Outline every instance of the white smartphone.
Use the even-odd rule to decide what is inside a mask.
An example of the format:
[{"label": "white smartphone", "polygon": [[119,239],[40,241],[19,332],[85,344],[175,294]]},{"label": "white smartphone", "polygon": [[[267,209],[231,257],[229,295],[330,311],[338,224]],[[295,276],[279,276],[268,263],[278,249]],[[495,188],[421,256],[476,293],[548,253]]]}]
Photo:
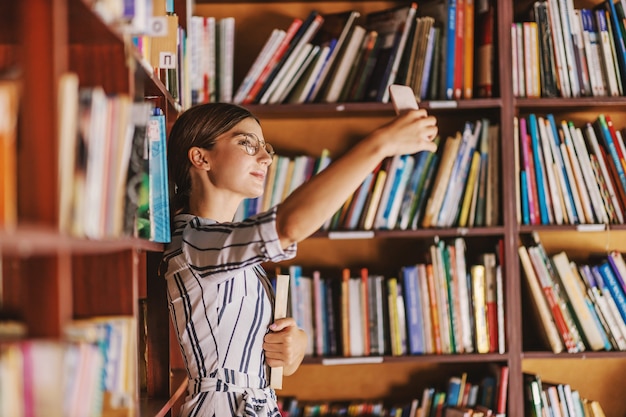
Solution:
[{"label": "white smartphone", "polygon": [[410,110],[415,110],[419,108],[416,99],[413,89],[409,86],[396,84],[393,84],[389,86],[390,97],[394,107],[396,114],[400,114],[405,111]]}]

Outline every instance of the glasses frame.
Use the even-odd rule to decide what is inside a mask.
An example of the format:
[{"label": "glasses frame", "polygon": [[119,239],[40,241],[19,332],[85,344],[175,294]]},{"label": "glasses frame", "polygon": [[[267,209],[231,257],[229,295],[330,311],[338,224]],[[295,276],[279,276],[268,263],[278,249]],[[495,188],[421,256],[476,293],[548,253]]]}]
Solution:
[{"label": "glasses frame", "polygon": [[242,133],[237,134],[236,136],[241,136],[245,138],[244,141],[240,140],[237,144],[243,147],[243,148],[248,155],[253,156],[257,155],[261,148],[262,147],[272,158],[275,154],[275,151],[272,145],[259,138],[256,134],[252,133]]}]

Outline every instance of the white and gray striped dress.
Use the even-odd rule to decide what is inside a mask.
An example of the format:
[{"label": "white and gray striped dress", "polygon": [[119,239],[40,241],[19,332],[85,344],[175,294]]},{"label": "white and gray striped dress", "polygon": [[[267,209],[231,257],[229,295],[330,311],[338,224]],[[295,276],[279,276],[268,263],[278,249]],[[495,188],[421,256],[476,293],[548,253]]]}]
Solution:
[{"label": "white and gray striped dress", "polygon": [[189,377],[189,393],[181,410],[181,416],[223,417],[228,416],[258,416],[279,417],[274,390],[269,387],[269,375],[262,344],[272,318],[273,293],[261,264],[267,261],[277,262],[295,257],[296,244],[283,251],[278,240],[275,223],[276,208],[237,223],[218,223],[213,220],[182,214],[175,217],[171,243],[167,247],[164,256],[170,313],[178,339]]}]

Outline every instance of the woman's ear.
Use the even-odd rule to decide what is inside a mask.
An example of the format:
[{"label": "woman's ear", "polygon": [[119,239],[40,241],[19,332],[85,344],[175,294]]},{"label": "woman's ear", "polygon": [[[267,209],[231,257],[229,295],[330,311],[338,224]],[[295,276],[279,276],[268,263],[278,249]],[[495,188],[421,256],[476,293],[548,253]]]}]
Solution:
[{"label": "woman's ear", "polygon": [[199,169],[206,170],[210,168],[208,161],[205,154],[206,150],[202,148],[198,147],[191,147],[188,152],[188,157],[190,161],[193,166]]}]

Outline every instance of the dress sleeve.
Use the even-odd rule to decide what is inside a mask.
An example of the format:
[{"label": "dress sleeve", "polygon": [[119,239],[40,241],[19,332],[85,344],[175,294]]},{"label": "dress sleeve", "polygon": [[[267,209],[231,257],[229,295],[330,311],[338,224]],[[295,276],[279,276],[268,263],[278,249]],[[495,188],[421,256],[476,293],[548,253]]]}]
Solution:
[{"label": "dress sleeve", "polygon": [[182,235],[182,251],[186,258],[186,262],[203,277],[211,275],[226,273],[265,262],[277,262],[293,258],[296,254],[297,245],[293,244],[285,250],[281,247],[276,228],[276,206],[268,211],[253,216],[241,222],[223,223],[205,223],[196,218],[189,223]]}]

